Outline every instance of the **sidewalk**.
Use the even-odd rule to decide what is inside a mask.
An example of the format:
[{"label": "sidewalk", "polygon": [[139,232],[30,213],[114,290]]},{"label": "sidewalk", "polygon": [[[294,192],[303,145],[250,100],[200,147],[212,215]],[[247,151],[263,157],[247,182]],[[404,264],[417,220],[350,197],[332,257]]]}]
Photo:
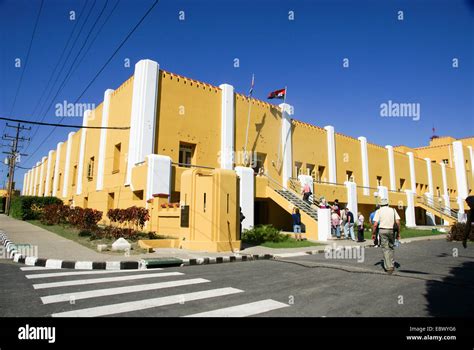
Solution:
[{"label": "sidewalk", "polygon": [[[351,246],[369,247],[374,244],[370,239],[360,244],[351,240],[336,240],[331,239],[325,242],[315,241],[316,246],[293,248],[269,248],[261,246],[247,247],[238,252],[217,252],[194,251],[172,248],[161,248],[152,253],[132,255],[100,253],[34,225],[24,221],[13,219],[0,213],[0,231],[4,231],[9,240],[15,244],[29,244],[38,247],[38,258],[63,261],[88,262],[108,262],[139,262],[143,259],[174,259],[181,260],[184,265],[191,265],[249,260],[264,258],[281,258],[321,253],[328,246],[332,248]],[[437,235],[403,239],[400,243],[408,243],[413,241],[437,239],[445,239],[446,235]]]}]

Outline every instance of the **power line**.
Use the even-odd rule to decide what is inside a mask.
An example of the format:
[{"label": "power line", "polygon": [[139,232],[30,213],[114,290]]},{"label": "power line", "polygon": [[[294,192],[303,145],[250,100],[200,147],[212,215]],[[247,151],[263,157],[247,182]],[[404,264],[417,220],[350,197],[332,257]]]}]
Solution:
[{"label": "power line", "polygon": [[41,0],[39,11],[38,11],[33,31],[30,40],[29,44],[25,61],[25,63],[21,72],[20,80],[15,93],[12,106],[9,114],[13,114],[13,112],[20,89],[27,66],[32,45],[35,35],[39,20],[42,10],[44,2],[44,0]]},{"label": "power line", "polygon": [[[96,74],[91,81],[82,92],[79,96],[74,103],[76,103],[85,93],[110,62],[114,58],[117,53],[123,46],[130,37],[136,30],[155,7],[158,4],[159,0],[155,0],[154,2],[133,28],[122,41],[112,54],[103,65]],[[52,134],[56,128],[53,128],[49,134],[44,138],[42,143],[46,141]],[[33,155],[37,152],[39,148],[35,148],[37,149],[29,156],[29,159],[32,159]],[[64,118],[62,116],[60,123]]]},{"label": "power line", "polygon": [[19,119],[8,118],[4,117],[0,117],[0,120],[4,120],[8,121],[17,122],[28,124],[40,125],[45,126],[61,127],[68,128],[93,129],[98,129],[119,130],[127,130],[131,128],[129,127],[111,127],[91,126],[75,125],[65,124],[51,123],[41,122],[31,121]]}]

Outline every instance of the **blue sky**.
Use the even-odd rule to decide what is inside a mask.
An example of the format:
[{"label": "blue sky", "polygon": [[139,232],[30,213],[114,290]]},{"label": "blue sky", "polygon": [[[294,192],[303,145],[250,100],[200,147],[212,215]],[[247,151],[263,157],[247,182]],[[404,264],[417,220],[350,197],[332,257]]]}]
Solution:
[{"label": "blue sky", "polygon": [[[148,58],[158,61],[163,69],[216,85],[227,83],[234,85],[236,91],[246,93],[249,87],[251,75],[255,74],[254,97],[265,100],[270,91],[288,86],[288,102],[295,107],[295,118],[321,126],[333,125],[337,131],[354,137],[366,136],[371,143],[418,146],[427,145],[434,125],[437,135],[449,135],[459,138],[474,135],[474,0],[347,1],[337,0],[248,0],[160,0],[156,7],[78,102],[100,104],[106,88],[116,88],[133,73],[133,66],[139,59]],[[23,119],[57,122],[54,105],[63,101],[74,102],[121,41],[154,1],[150,0],[121,0],[79,66],[76,61],[74,73],[53,100],[57,90],[106,0],[45,0],[21,86],[14,107],[13,100],[21,77],[21,69],[15,67],[15,58],[25,59],[41,0],[0,0],[0,115],[17,117]],[[34,156],[22,158],[21,166],[31,167],[59,142],[66,139],[69,129],[57,129],[51,137],[44,139],[51,129],[43,126],[38,131],[26,151]],[[90,9],[90,15],[51,94],[45,88],[74,26],[77,34]],[[421,113],[419,121],[408,118],[381,118],[379,105],[390,101],[404,103],[419,103]],[[102,15],[85,48],[118,0],[109,0]],[[64,123],[81,124],[81,117],[64,119]],[[22,183],[24,170],[17,169],[17,184]],[[8,168],[1,166],[0,180],[2,185]],[[76,22],[68,20],[71,9],[77,12]],[[452,68],[453,57],[459,59],[459,68]],[[349,58],[349,68],[343,68],[343,58]],[[125,58],[131,59],[131,68],[124,67]],[[184,11],[185,21],[179,21],[179,11]],[[404,21],[398,21],[398,11],[403,11]],[[240,67],[234,68],[234,58],[239,58]],[[288,11],[294,11],[294,21],[288,18]],[[39,100],[44,90],[49,99]],[[45,106],[33,114],[37,104]],[[33,136],[34,130],[24,136]]]}]

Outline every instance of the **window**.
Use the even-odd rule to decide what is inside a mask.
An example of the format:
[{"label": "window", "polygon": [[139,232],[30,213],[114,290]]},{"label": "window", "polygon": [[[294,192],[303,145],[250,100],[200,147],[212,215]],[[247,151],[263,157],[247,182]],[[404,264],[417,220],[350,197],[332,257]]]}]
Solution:
[{"label": "window", "polygon": [[440,197],[440,188],[438,187],[436,187],[436,192],[438,197]]},{"label": "window", "polygon": [[140,191],[133,191],[133,200],[143,200],[143,192],[145,191],[141,190],[138,190]]},{"label": "window", "polygon": [[110,193],[108,194],[107,209],[113,209],[114,207],[114,193]]},{"label": "window", "polygon": [[72,182],[72,186],[75,186],[76,185],[77,171],[77,165],[74,165],[73,170]]},{"label": "window", "polygon": [[88,208],[88,197],[84,197],[83,209],[84,208]]},{"label": "window", "polygon": [[401,178],[399,179],[400,183],[399,191],[401,191],[405,189],[405,179]]},{"label": "window", "polygon": [[61,189],[61,185],[62,173],[59,173],[58,178],[58,186],[57,190],[60,191]]},{"label": "window", "polygon": [[382,184],[382,176],[377,176],[376,178],[377,186],[382,186],[383,182]]},{"label": "window", "polygon": [[307,163],[306,166],[307,171],[307,175],[313,176],[313,174],[315,166],[316,165],[312,164]]},{"label": "window", "polygon": [[323,177],[325,173],[325,167],[323,166],[318,166],[318,170],[316,174],[316,182],[324,182],[327,180]]},{"label": "window", "polygon": [[301,173],[302,167],[302,163],[300,162],[295,162],[295,177],[298,177]]},{"label": "window", "polygon": [[89,161],[87,175],[89,181],[93,179],[94,171],[94,157],[91,157]]},{"label": "window", "polygon": [[195,145],[183,143],[180,143],[179,154],[179,162],[181,166],[188,167],[193,163],[194,152],[195,150]]},{"label": "window", "polygon": [[119,143],[114,146],[113,164],[112,173],[116,173],[119,172],[120,168],[121,149],[121,143]]},{"label": "window", "polygon": [[346,171],[346,181],[354,182],[354,178],[353,173],[352,171]]},{"label": "window", "polygon": [[258,153],[257,151],[256,159],[257,160],[252,163],[252,167],[254,171],[254,172],[260,174],[262,171],[264,174],[265,170],[266,154],[264,153]]}]

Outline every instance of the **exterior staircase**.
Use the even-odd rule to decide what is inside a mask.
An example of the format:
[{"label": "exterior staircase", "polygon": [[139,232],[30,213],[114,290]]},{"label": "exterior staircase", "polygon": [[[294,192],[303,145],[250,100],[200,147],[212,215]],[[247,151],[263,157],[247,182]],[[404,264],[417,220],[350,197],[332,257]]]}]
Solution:
[{"label": "exterior staircase", "polygon": [[318,218],[317,213],[317,207],[313,207],[307,202],[306,202],[297,196],[293,191],[285,189],[275,189],[275,191],[289,202],[315,220],[319,219]]},{"label": "exterior staircase", "polygon": [[422,208],[428,212],[446,221],[451,225],[456,223],[458,220],[458,211],[449,208],[440,202],[435,201],[431,198],[424,196],[417,196],[417,201],[416,205]]}]

